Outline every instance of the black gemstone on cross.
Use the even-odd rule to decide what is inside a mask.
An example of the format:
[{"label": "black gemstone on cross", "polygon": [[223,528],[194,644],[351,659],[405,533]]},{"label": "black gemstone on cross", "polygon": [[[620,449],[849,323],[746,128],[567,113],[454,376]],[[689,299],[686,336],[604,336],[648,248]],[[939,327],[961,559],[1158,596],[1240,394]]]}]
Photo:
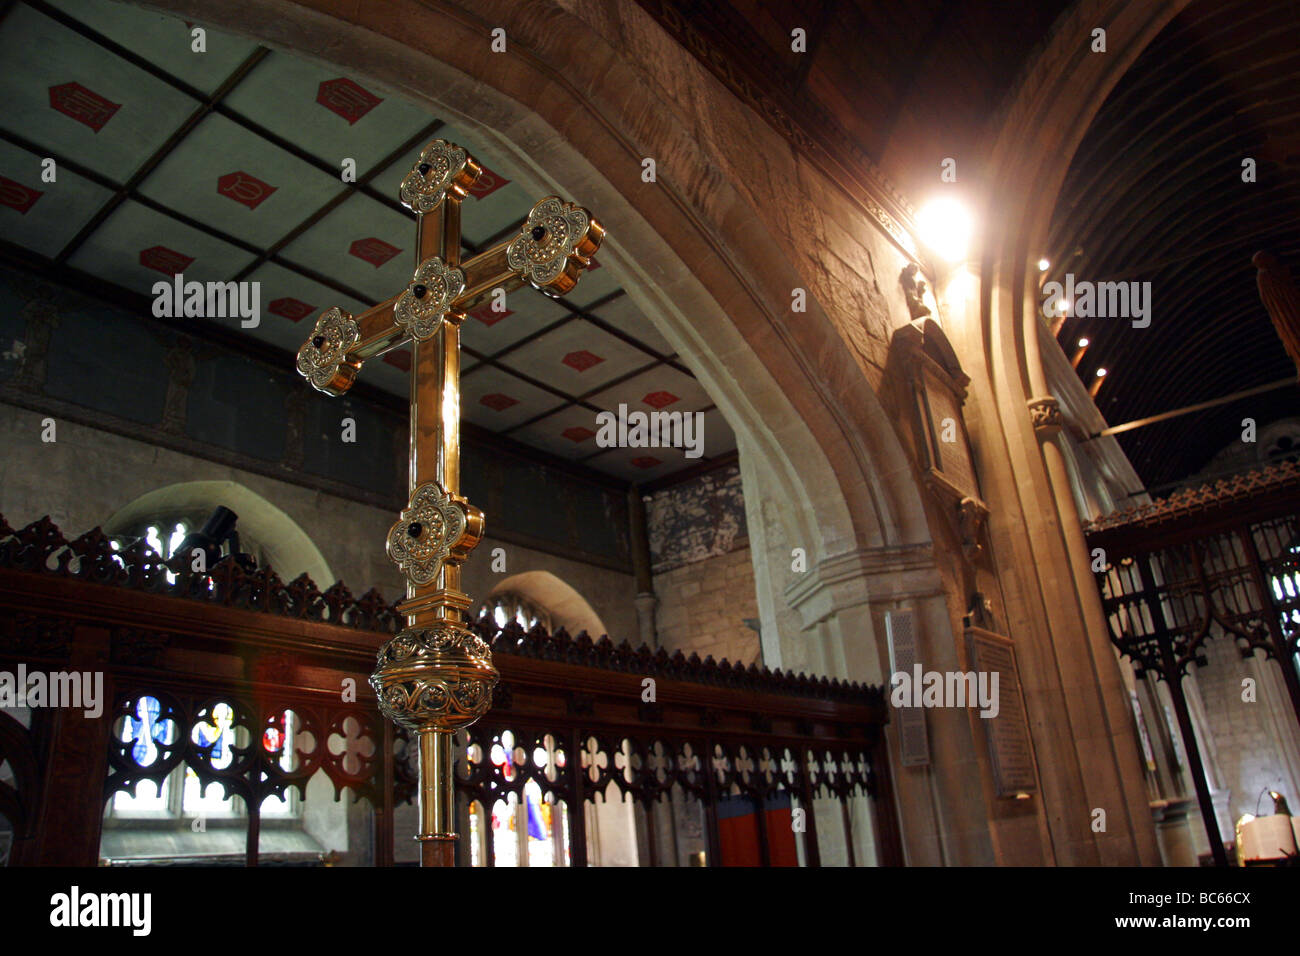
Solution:
[{"label": "black gemstone on cross", "polygon": [[318,349],[322,348],[326,341],[325,336],[316,336],[312,341],[313,346]]},{"label": "black gemstone on cross", "polygon": [[410,538],[418,538],[422,534],[423,528],[421,522],[413,522],[408,526],[407,533]]},{"label": "black gemstone on cross", "polygon": [[418,299],[424,298],[427,293],[427,287],[421,284],[417,284],[412,287],[412,294]]},{"label": "black gemstone on cross", "polygon": [[422,176],[428,174],[431,168],[430,164],[421,162],[417,167],[419,172]]},{"label": "black gemstone on cross", "polygon": [[545,227],[539,225],[534,227],[531,231],[531,235],[534,240],[540,242],[546,235],[547,231]]}]

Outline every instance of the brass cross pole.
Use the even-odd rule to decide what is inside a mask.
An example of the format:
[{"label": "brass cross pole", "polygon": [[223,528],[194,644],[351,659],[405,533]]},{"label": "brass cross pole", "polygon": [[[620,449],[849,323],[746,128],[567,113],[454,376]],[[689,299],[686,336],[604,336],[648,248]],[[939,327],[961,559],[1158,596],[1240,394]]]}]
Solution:
[{"label": "brass cross pole", "polygon": [[564,295],[575,286],[605,234],[589,211],[553,196],[536,203],[514,236],[461,264],[460,205],[483,169],[463,148],[440,139],[426,146],[400,186],[400,201],[417,215],[417,266],[406,290],[355,317],[336,307],[323,312],[297,357],[297,368],[315,388],[336,396],[348,391],[365,361],[410,341],[413,349],[410,391],[409,502],[387,536],[387,552],[407,579],[407,597],[398,606],[408,625],[379,649],[377,667],[370,680],[384,715],[418,734],[421,865],[450,866],[454,864],[455,816],[453,736],[488,711],[497,677],[488,646],[465,625],[471,601],[461,589],[460,566],[483,536],[484,514],[460,495],[460,327],[467,313],[501,288],[507,292],[527,284],[551,296]]}]

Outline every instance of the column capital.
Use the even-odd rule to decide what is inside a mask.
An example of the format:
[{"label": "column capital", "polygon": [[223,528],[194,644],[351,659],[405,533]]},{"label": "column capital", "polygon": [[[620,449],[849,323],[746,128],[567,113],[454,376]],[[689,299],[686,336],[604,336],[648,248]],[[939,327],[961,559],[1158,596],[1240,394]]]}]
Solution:
[{"label": "column capital", "polygon": [[1042,440],[1049,440],[1060,432],[1063,426],[1063,417],[1057,399],[1051,396],[1033,398],[1028,401],[1027,405],[1036,435]]}]

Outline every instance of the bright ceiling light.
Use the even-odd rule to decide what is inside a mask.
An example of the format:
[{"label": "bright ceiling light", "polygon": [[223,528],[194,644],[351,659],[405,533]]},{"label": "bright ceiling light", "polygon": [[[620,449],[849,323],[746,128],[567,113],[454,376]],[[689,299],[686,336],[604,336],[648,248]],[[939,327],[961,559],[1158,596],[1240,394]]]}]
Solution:
[{"label": "bright ceiling light", "polygon": [[1080,338],[1078,341],[1078,348],[1086,348],[1089,344],[1089,340],[1086,338]]},{"label": "bright ceiling light", "polygon": [[1039,271],[1043,272],[1047,271],[1050,266],[1050,261],[1045,258],[1040,258],[1037,263]]},{"label": "bright ceiling light", "polygon": [[969,213],[963,204],[953,198],[940,198],[929,201],[918,213],[917,222],[923,241],[948,263],[955,263],[966,259],[973,231],[973,222]]},{"label": "bright ceiling light", "polygon": [[1098,368],[1095,375],[1099,378],[1104,378],[1107,374],[1107,369],[1103,368]]},{"label": "bright ceiling light", "polygon": [[1061,317],[1067,317],[1072,304],[1070,300],[1066,299],[1062,299],[1057,305],[1056,316]]}]

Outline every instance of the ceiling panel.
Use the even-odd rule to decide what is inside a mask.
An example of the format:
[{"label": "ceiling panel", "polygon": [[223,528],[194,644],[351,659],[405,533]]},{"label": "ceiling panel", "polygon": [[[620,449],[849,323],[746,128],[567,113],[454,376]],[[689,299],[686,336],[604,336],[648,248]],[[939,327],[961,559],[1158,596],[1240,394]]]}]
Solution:
[{"label": "ceiling panel", "polygon": [[[640,310],[629,296],[621,295],[604,305],[592,310],[591,314],[618,330],[635,338],[663,356],[670,356],[675,353],[671,346],[654,325]],[[597,270],[597,274],[604,270]]]},{"label": "ceiling panel", "polygon": [[324,310],[334,306],[339,306],[355,314],[365,310],[365,304],[277,264],[268,262],[261,265],[249,275],[248,280],[259,282],[262,314],[262,323],[252,334],[266,341],[296,353],[310,335],[316,319]]},{"label": "ceiling panel", "polygon": [[14,6],[0,26],[0,100],[6,107],[0,114],[0,126],[42,147],[66,156],[121,183],[155,152],[196,108],[199,103],[68,28],[26,6]]},{"label": "ceiling panel", "polygon": [[462,327],[462,341],[465,346],[484,354],[494,354],[525,337],[547,327],[571,314],[562,304],[526,286],[506,296],[506,312],[494,312],[488,304],[469,313]]},{"label": "ceiling panel", "polygon": [[362,374],[365,382],[387,391],[404,399],[409,397],[411,380],[410,375],[411,351],[409,345],[391,350],[383,355],[366,360]]},{"label": "ceiling panel", "polygon": [[517,425],[539,414],[558,408],[564,400],[494,366],[482,365],[462,378],[462,417],[494,431],[500,431]]},{"label": "ceiling panel", "polygon": [[564,298],[578,308],[586,308],[599,300],[603,299],[619,289],[618,279],[610,269],[605,268],[598,262],[599,253],[593,261],[595,267],[587,271],[577,286]]},{"label": "ceiling panel", "polygon": [[51,6],[61,9],[110,40],[137,54],[204,93],[215,91],[258,46],[253,42],[205,26],[205,52],[194,52],[191,25],[177,18],[106,0],[49,0]]},{"label": "ceiling panel", "polygon": [[41,182],[42,158],[4,141],[0,141],[0,177],[10,182],[0,182],[0,239],[30,248],[41,254],[52,258],[70,241],[112,194],[102,187],[78,176],[67,169],[56,170],[56,183]]},{"label": "ceiling panel", "polygon": [[350,197],[282,251],[282,258],[319,271],[355,289],[375,302],[382,301],[400,292],[410,283],[414,268],[415,240],[415,218],[393,210],[361,193]]},{"label": "ceiling panel", "polygon": [[216,224],[234,237],[262,247],[269,247],[346,187],[340,180],[329,176],[223,116],[209,114],[140,185],[139,193],[202,222]]},{"label": "ceiling panel", "polygon": [[[226,281],[254,258],[250,253],[137,203],[125,202],[84,243],[70,261],[72,267],[116,284],[136,294],[152,297],[153,284],[182,272],[187,280]],[[237,319],[216,320],[225,328],[239,328]]]},{"label": "ceiling panel", "polygon": [[[601,451],[592,440],[588,456],[580,460],[584,464],[605,471],[634,482],[640,482],[667,475],[734,450],[736,446],[734,434],[718,409],[712,409],[703,413],[702,425],[692,424],[691,442],[680,447],[615,448]],[[688,458],[687,451],[699,452]]]},{"label": "ceiling panel", "polygon": [[639,483],[664,476],[699,463],[700,459],[687,459],[683,449],[675,448],[612,448],[584,461],[588,465],[629,481]]},{"label": "ceiling panel", "polygon": [[596,440],[597,429],[596,412],[579,406],[569,406],[536,422],[511,432],[510,437],[561,457],[576,460],[589,456],[600,450]]},{"label": "ceiling panel", "polygon": [[661,364],[617,384],[590,397],[588,401],[599,408],[617,411],[619,404],[626,404],[629,411],[657,411],[676,412],[695,411],[711,404],[709,397],[697,380],[669,366]]},{"label": "ceiling panel", "polygon": [[584,321],[576,321],[565,324],[501,358],[502,364],[547,383],[571,395],[582,395],[653,361],[646,353]]},{"label": "ceiling panel", "polygon": [[429,114],[395,97],[369,81],[363,82],[344,76],[336,70],[281,53],[270,53],[224,100],[226,106],[339,169],[344,158],[355,159],[359,175],[365,173],[431,121]]}]

